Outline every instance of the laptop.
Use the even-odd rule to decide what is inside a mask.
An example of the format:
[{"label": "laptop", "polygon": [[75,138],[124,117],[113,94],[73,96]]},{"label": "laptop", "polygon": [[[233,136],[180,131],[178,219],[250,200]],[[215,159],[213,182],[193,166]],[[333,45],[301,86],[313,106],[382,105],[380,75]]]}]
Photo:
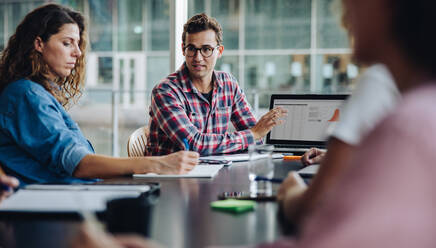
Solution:
[{"label": "laptop", "polygon": [[303,95],[293,94],[275,94],[271,95],[270,108],[280,107],[287,110],[287,115],[283,124],[275,126],[268,134],[266,138],[266,143],[271,144],[275,146],[275,152],[279,152],[299,154],[303,153],[312,147],[316,147],[321,149],[325,149],[328,135],[328,129],[333,128],[340,118],[341,106],[349,95],[331,95],[307,94]]}]

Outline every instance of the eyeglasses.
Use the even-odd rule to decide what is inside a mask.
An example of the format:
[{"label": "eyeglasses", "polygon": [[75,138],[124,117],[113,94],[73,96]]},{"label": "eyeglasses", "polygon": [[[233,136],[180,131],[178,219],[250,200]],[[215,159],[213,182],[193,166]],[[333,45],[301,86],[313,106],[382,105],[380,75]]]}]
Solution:
[{"label": "eyeglasses", "polygon": [[219,45],[215,47],[205,46],[204,46],[200,48],[196,48],[196,47],[192,45],[189,45],[185,47],[184,48],[186,56],[190,57],[194,57],[196,55],[197,51],[200,51],[201,55],[205,58],[209,57],[213,54],[214,50],[221,46]]}]

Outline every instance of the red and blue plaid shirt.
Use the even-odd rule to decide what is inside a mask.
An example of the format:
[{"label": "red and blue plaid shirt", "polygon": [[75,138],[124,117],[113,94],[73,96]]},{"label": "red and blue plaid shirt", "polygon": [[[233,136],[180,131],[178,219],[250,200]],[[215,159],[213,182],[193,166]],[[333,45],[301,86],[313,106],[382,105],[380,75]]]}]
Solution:
[{"label": "red and blue plaid shirt", "polygon": [[[188,69],[184,63],[176,72],[171,74],[153,89],[150,110],[150,133],[147,144],[147,155],[164,155],[181,150],[185,150],[184,139],[188,140],[189,150],[196,151],[203,155],[227,153],[240,151],[255,143],[253,135],[249,129],[256,124],[256,120],[246,99],[235,78],[230,74],[224,72],[214,71],[213,76],[214,85],[211,103],[194,87],[189,77]],[[227,132],[231,121],[237,131],[233,132]]]}]

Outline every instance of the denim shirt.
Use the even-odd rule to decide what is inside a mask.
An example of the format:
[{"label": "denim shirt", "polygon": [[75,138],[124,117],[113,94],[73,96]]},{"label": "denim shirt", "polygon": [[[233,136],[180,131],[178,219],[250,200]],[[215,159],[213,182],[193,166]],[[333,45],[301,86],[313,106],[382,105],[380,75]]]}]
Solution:
[{"label": "denim shirt", "polygon": [[0,162],[8,174],[15,176],[23,183],[71,183],[83,181],[72,176],[77,165],[86,155],[95,153],[92,146],[83,135],[78,126],[66,112],[61,104],[42,86],[30,80],[21,79],[10,84],[0,93]]}]

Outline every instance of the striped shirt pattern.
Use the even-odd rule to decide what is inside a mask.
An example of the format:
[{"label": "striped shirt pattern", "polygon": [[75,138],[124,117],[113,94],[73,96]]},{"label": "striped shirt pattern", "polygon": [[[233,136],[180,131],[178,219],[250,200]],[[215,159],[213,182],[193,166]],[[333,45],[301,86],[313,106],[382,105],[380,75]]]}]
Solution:
[{"label": "striped shirt pattern", "polygon": [[[148,138],[147,155],[163,155],[182,150],[186,150],[183,139],[187,139],[189,146],[189,150],[196,151],[203,155],[227,153],[240,151],[255,143],[253,135],[249,129],[256,124],[256,120],[247,101],[245,96],[234,77],[229,73],[214,71],[213,75],[214,89],[213,87],[212,104],[194,87],[190,79],[187,67],[184,63],[178,70],[167,77],[153,89],[150,110],[150,134]],[[230,121],[237,131],[228,132]]]}]

